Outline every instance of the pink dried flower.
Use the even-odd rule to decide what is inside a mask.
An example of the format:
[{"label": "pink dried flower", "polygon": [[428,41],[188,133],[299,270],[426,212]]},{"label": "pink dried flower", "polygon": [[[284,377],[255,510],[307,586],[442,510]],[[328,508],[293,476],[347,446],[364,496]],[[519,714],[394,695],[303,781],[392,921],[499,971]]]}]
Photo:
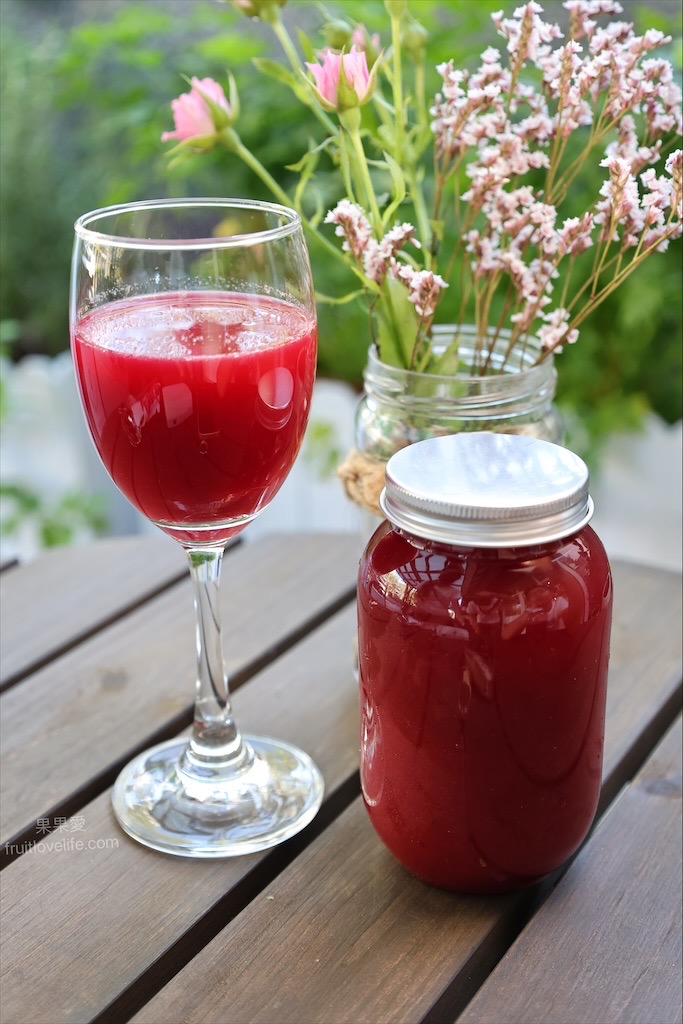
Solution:
[{"label": "pink dried flower", "polygon": [[558,233],[558,252],[560,256],[567,254],[574,256],[579,255],[593,245],[592,234],[594,227],[594,218],[592,213],[588,212],[581,217],[566,218]]},{"label": "pink dried flower", "polygon": [[371,238],[366,247],[363,257],[363,269],[367,277],[379,284],[383,282],[390,267],[392,259],[409,240],[420,249],[420,243],[414,238],[415,232],[414,226],[408,223],[393,227],[379,242]]},{"label": "pink dried flower", "polygon": [[657,139],[653,146],[642,146],[638,144],[635,122],[631,114],[623,115],[617,127],[618,139],[608,145],[606,151],[606,156],[616,156],[629,163],[632,174],[637,174],[645,167],[654,163],[658,160],[662,143],[662,139]]},{"label": "pink dried flower", "polygon": [[556,119],[550,117],[546,109],[535,112],[511,125],[512,132],[521,139],[526,146],[533,144],[541,146],[547,146],[554,136],[556,129]]},{"label": "pink dried flower", "polygon": [[492,145],[480,146],[478,160],[472,162],[468,167],[468,176],[471,170],[475,171],[481,166],[501,180],[525,175],[531,170],[550,166],[548,154],[540,150],[531,150],[525,146],[522,138],[511,131],[500,135]]},{"label": "pink dried flower", "polygon": [[644,53],[670,43],[673,37],[665,35],[662,31],[655,29],[648,29],[642,37],[633,39],[630,49],[634,57],[640,56]]},{"label": "pink dried flower", "polygon": [[391,266],[395,277],[403,282],[408,288],[409,293],[408,297],[410,302],[413,303],[419,316],[423,319],[431,318],[435,312],[440,292],[448,286],[446,281],[440,276],[429,270],[415,270],[412,266],[400,264],[394,259]]},{"label": "pink dried flower", "polygon": [[[161,137],[162,141],[176,139],[181,142],[197,139],[207,144],[216,134],[217,130],[232,123],[234,119],[234,113],[229,104],[222,87],[211,78],[200,79],[192,77],[190,92],[182,94],[171,102],[175,126],[175,130],[171,132],[164,132]],[[224,111],[224,119],[220,115],[220,111]]]},{"label": "pink dried flower", "polygon": [[508,192],[504,190],[497,190],[488,197],[485,207],[485,213],[489,226],[494,230],[500,232],[509,231],[511,225],[519,215],[519,211],[528,209],[535,201],[533,190],[528,186],[523,186],[518,189]]},{"label": "pink dried flower", "polygon": [[462,201],[468,204],[473,214],[478,213],[488,202],[491,196],[501,192],[506,184],[510,181],[509,177],[501,176],[490,168],[477,165],[469,165],[466,172],[472,179],[472,185],[461,197]]},{"label": "pink dried flower", "polygon": [[641,64],[642,79],[639,97],[639,102],[645,117],[648,133],[652,137],[673,132],[680,135],[683,127],[681,116],[681,89],[674,80],[672,67],[668,61],[654,58],[649,58]]},{"label": "pink dried flower", "polygon": [[630,164],[624,159],[614,156],[609,156],[602,161],[600,166],[607,166],[611,177],[600,187],[600,194],[605,198],[596,204],[595,223],[604,225],[599,238],[603,241],[618,241],[617,225],[624,225],[624,244],[636,244],[633,240],[633,236],[639,236],[642,223],[637,182],[630,170]]},{"label": "pink dried flower", "polygon": [[[476,155],[464,167],[471,184],[462,197],[468,208],[465,247],[475,279],[486,290],[502,272],[510,278],[520,303],[510,319],[518,331],[529,330],[548,304],[560,259],[577,256],[592,246],[595,226],[602,225],[601,241],[620,242],[622,250],[640,244],[645,230],[656,244],[655,231],[663,227],[668,181],[653,174],[643,177],[644,196],[641,202],[636,175],[659,159],[663,133],[681,125],[680,96],[669,63],[646,55],[668,39],[655,30],[637,38],[630,23],[619,20],[598,29],[597,17],[622,13],[622,7],[613,0],[567,0],[572,25],[569,39],[553,49],[551,42],[562,34],[540,19],[541,7],[532,1],[518,8],[510,20],[493,14],[494,25],[507,40],[510,68],[502,68],[500,52],[492,47],[484,51],[480,68],[473,74],[455,68],[452,61],[438,67],[444,84],[432,111],[436,150],[444,162],[458,159],[473,147]],[[532,170],[549,166],[550,145],[558,138],[564,141],[580,127],[592,125],[597,117],[597,138],[604,137],[611,123],[619,137],[608,145],[604,164],[611,172],[595,210],[565,221],[560,229],[556,228],[557,211],[552,202],[541,202],[527,186],[506,190]],[[545,317],[543,335],[549,348],[574,341],[577,333],[569,330],[560,313]],[[542,93],[517,77],[523,62],[533,61],[543,74]],[[646,146],[639,144],[632,112],[644,114]],[[483,214],[484,226],[472,226],[476,215]],[[561,181],[555,194],[564,195]],[[586,39],[586,54],[578,40]],[[662,234],[659,246],[668,244]]]},{"label": "pink dried flower", "polygon": [[594,33],[589,44],[589,51],[594,57],[603,54],[608,54],[622,62],[624,58],[619,44],[628,44],[633,37],[632,24],[628,22],[612,22],[608,26],[599,28]]},{"label": "pink dried flower", "polygon": [[540,46],[551,43],[553,39],[561,37],[561,31],[558,26],[546,23],[538,16],[543,13],[543,8],[534,0],[530,1],[515,10],[511,19],[504,19],[501,11],[491,15],[492,20],[499,33],[508,40],[507,50],[514,58],[516,67],[520,67],[528,60],[535,61]]},{"label": "pink dried flower", "polygon": [[470,263],[476,277],[480,278],[486,274],[494,272],[502,268],[501,253],[499,246],[500,238],[495,232],[483,236],[478,229],[474,229],[468,232],[466,250],[470,257]]},{"label": "pink dried flower", "polygon": [[333,223],[337,225],[335,232],[336,235],[343,238],[342,249],[351,253],[357,262],[361,262],[367,246],[372,236],[371,226],[367,217],[361,208],[347,199],[342,199],[335,208],[327,213],[324,223]]},{"label": "pink dried flower", "polygon": [[450,159],[465,152],[469,147],[475,144],[482,135],[476,131],[477,117],[502,105],[503,94],[509,83],[509,72],[503,73],[499,65],[490,60],[484,62],[484,66],[471,80],[467,72],[456,70],[452,61],[438,65],[437,69],[443,80],[443,93],[438,93],[430,112],[433,118],[432,126],[437,154],[443,158]]},{"label": "pink dried flower", "polygon": [[645,232],[643,238],[643,250],[663,253],[667,251],[669,247],[670,241],[680,237],[682,232],[681,230],[682,226],[680,222],[672,228],[666,229],[662,228],[653,229]]},{"label": "pink dried flower", "polygon": [[527,185],[510,192],[499,190],[493,193],[483,207],[490,230],[505,238],[505,247],[516,253],[522,253],[532,242],[539,247],[544,254],[551,255],[557,250],[557,239],[554,226],[557,214],[555,206],[537,201],[531,189]]},{"label": "pink dried flower", "polygon": [[683,187],[683,151],[679,149],[670,155],[667,160],[665,165],[665,169],[672,179],[671,203],[671,208],[679,219],[683,217],[682,205]]},{"label": "pink dried flower", "polygon": [[570,37],[577,40],[585,36],[591,37],[597,24],[593,19],[600,15],[610,15],[624,13],[621,5],[614,0],[567,0],[563,5],[570,13]]},{"label": "pink dried flower", "polygon": [[538,335],[542,348],[547,351],[560,352],[564,344],[574,344],[580,335],[577,329],[569,329],[569,312],[562,307],[558,307],[550,313],[541,315],[545,324],[538,330]]},{"label": "pink dried flower", "polygon": [[342,249],[351,253],[366,277],[380,284],[383,282],[395,256],[409,240],[419,249],[420,243],[415,237],[415,227],[408,223],[395,226],[378,241],[373,237],[370,222],[362,209],[344,198],[326,215],[325,223],[333,223],[337,225],[335,233],[344,239]]},{"label": "pink dried flower", "polygon": [[672,194],[672,182],[670,178],[663,176],[658,176],[653,168],[649,168],[639,176],[644,189],[641,201],[643,216],[643,226],[648,229],[665,226],[667,212],[671,208]]},{"label": "pink dried flower", "polygon": [[557,99],[564,107],[569,101],[570,88],[582,64],[580,56],[582,49],[580,45],[573,40],[569,40],[565,45],[545,53],[539,57],[538,64],[543,72],[543,83],[547,92],[552,98]]}]

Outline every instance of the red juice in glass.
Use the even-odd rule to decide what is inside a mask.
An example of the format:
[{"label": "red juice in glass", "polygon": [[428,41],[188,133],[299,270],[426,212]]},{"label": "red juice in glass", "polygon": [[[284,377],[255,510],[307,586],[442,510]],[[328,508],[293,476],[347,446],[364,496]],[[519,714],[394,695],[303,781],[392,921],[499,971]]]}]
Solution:
[{"label": "red juice in glass", "polygon": [[[460,521],[435,514],[441,488],[454,479],[452,493],[458,493],[457,470],[444,462],[435,478],[441,481],[434,492],[418,478],[401,477],[393,509],[386,498],[384,511],[395,518],[377,529],[360,563],[358,602],[361,721],[361,777],[363,796],[372,824],[387,847],[412,873],[440,887],[473,892],[504,891],[533,883],[563,864],[579,846],[593,822],[600,792],[612,598],[611,574],[605,551],[595,532],[584,522],[568,536],[520,546],[460,545],[415,535],[406,526],[411,521],[421,530],[476,532],[481,527],[460,510]],[[486,478],[482,516],[490,514],[497,471],[495,443],[487,441],[469,466],[476,478]],[[529,439],[511,438],[501,472],[516,473],[523,501],[527,480],[532,501],[534,465],[524,466]],[[485,525],[490,543],[498,528],[508,532],[511,524],[502,517]],[[479,510],[474,505],[466,511],[475,519]]]},{"label": "red juice in glass", "polygon": [[72,339],[74,361],[87,422],[99,455],[116,485],[142,514],[181,541],[208,542],[234,534],[272,499],[287,475],[300,448],[307,423],[315,374],[317,337],[315,324],[294,304],[254,295],[202,291],[153,295],[104,305],[75,323]]}]

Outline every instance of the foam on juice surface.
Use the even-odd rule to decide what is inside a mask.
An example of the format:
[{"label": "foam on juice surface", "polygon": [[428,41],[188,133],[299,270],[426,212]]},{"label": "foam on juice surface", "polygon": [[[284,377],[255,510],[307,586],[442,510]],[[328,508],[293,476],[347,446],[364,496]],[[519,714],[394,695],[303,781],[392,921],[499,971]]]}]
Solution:
[{"label": "foam on juice surface", "polygon": [[207,292],[190,296],[168,294],[121,301],[98,309],[95,313],[85,317],[78,326],[78,334],[84,343],[133,356],[150,356],[156,358],[187,358],[189,354],[206,356],[250,352],[281,345],[304,333],[309,326],[304,314],[295,307],[272,299],[258,296],[240,296],[230,293]]}]

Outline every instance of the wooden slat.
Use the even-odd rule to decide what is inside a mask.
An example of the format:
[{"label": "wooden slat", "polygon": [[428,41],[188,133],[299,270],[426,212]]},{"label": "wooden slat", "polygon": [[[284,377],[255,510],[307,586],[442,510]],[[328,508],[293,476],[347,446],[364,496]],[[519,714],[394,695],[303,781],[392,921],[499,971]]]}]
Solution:
[{"label": "wooden slat", "polygon": [[676,715],[680,706],[683,663],[681,644],[681,623],[683,616],[683,595],[681,574],[620,561],[613,564],[614,606],[607,702],[607,718],[609,725],[609,741],[606,745],[603,768],[603,808],[613,800],[628,778],[632,777]]},{"label": "wooden slat", "polygon": [[681,1021],[681,938],[683,924],[681,910],[681,723],[679,719],[634,781],[616,803],[544,906],[523,932],[459,1020],[459,1024],[498,1024],[502,1019],[524,1024],[600,1022],[604,1024],[671,1024]]},{"label": "wooden slat", "polygon": [[[101,849],[51,852],[34,849],[11,864],[2,872],[2,1024],[81,1022],[92,1019],[149,970],[151,979],[142,982],[143,993],[154,981],[156,969],[173,970],[180,956],[185,963],[194,942],[200,944],[236,912],[237,905],[262,885],[263,866],[280,851],[214,862],[190,860],[154,853],[125,836],[114,821],[108,792],[81,810],[84,832],[72,831],[73,821],[63,837],[101,843]],[[314,758],[324,774],[327,804],[356,775],[358,740],[358,698],[352,671],[351,640],[355,625],[355,606],[347,607],[237,692],[234,704],[241,728],[278,736],[304,747]],[[127,1018],[126,1007],[118,1005],[108,1019],[119,1022]],[[280,849],[286,851],[300,840],[294,839]],[[205,919],[213,907],[213,919]]]},{"label": "wooden slat", "polygon": [[302,855],[209,944],[133,1020],[139,1024],[153,1022],[260,1024],[337,1024],[419,1022],[459,970],[476,959],[483,943],[505,943],[505,930],[512,927],[517,897],[468,898],[429,887],[407,874],[379,843],[359,799]]},{"label": "wooden slat", "polygon": [[[372,1022],[419,1021],[438,1006],[437,1021],[465,1004],[510,943],[532,892],[499,899],[479,899],[440,892],[409,878],[376,840],[359,801],[267,890],[274,900],[257,899],[204,949],[135,1019],[141,1022],[173,1020],[251,1022]],[[670,666],[680,663],[680,632],[672,628],[667,606],[675,603],[676,580],[664,574],[618,566],[619,595],[615,607],[614,665],[607,719],[605,767],[610,784],[623,775],[630,762],[633,746],[670,701],[675,675]],[[655,597],[661,613],[645,620],[636,615],[644,588],[659,579]],[[646,660],[629,657],[634,635],[642,642],[646,637],[661,653]]]},{"label": "wooden slat", "polygon": [[[359,1021],[385,1024],[449,1020],[449,1006],[458,1007],[483,980],[490,964],[506,947],[514,931],[516,918],[534,892],[498,898],[474,898],[438,891],[406,875],[376,840],[358,800],[341,818],[200,953],[133,1020],[138,1024],[162,1024],[173,1019],[188,1024],[264,1024],[276,1020],[281,1024],[354,1024]],[[592,1004],[593,1014],[567,1017],[563,1002],[556,1000],[550,1013],[538,1019],[546,1022],[607,1021]],[[468,1016],[468,1024],[537,1020],[519,1015],[501,1000],[492,1016]],[[676,960],[666,959],[658,975],[666,976],[669,994],[677,981]],[[513,981],[520,992],[528,989],[527,963],[517,965]],[[641,872],[647,870],[645,858],[635,876],[626,870],[621,879],[623,889],[640,882]],[[662,921],[665,934],[678,912],[670,907]],[[577,965],[565,949],[564,969],[568,977]],[[610,915],[606,905],[601,907],[603,930],[609,930]],[[667,822],[668,833],[661,840],[672,842],[671,822]],[[642,825],[652,847],[647,817]],[[665,1016],[646,1019],[661,1022],[675,1020]],[[643,906],[647,905],[649,886],[643,892]],[[633,1016],[624,1019],[645,1022],[645,1018]],[[669,860],[663,874],[674,870]]]},{"label": "wooden slat", "polygon": [[37,560],[0,576],[0,628],[3,640],[0,656],[0,685],[4,687],[58,652],[145,598],[176,581],[187,572],[185,556],[174,541],[161,535],[111,539],[85,545],[48,551]]},{"label": "wooden slat", "polygon": [[[171,735],[189,721],[195,673],[193,605],[189,578],[120,620],[2,695],[0,702],[3,761],[1,813],[3,844],[23,835],[36,819],[66,805],[67,814],[101,789],[111,773],[136,750],[150,743],[150,736]],[[243,544],[225,561],[221,604],[225,626],[224,644],[229,673],[241,674],[269,658],[316,617],[351,598],[356,580],[358,540],[351,535],[270,537],[251,545]]]},{"label": "wooden slat", "polygon": [[[357,803],[275,881],[262,872],[274,855],[213,864],[195,863],[155,854],[120,836],[118,849],[25,855],[3,871],[4,1013],[8,1024],[28,1019],[39,1021],[123,1021],[242,907],[247,907],[154,998],[138,1019],[188,1022],[209,1019],[314,1022],[419,1020],[437,1002],[444,1015],[465,1003],[512,940],[525,896],[483,900],[439,892],[409,878],[376,839]],[[347,657],[354,616],[349,608],[236,694],[237,719],[246,727],[260,727],[302,744],[317,757],[331,789],[330,756],[341,766],[339,786],[357,762],[357,699]],[[672,695],[673,668],[680,656],[680,629],[670,627],[676,587],[668,574],[636,570],[628,593],[620,587],[616,610],[613,683],[609,701],[620,727],[613,731],[609,713],[605,764],[614,778],[630,751],[619,747],[650,727]],[[648,642],[661,652],[645,665],[623,656],[623,644],[638,645],[638,636],[628,638],[621,624],[633,622],[636,635],[644,585],[649,599],[659,603],[659,629],[647,625]],[[83,809],[88,839],[105,842],[119,836],[105,794]],[[281,702],[273,702],[267,680],[278,680]],[[196,1015],[195,992],[212,994]],[[245,1019],[233,1012],[235,1004],[250,1008]],[[296,915],[299,903],[308,906],[310,917]],[[310,735],[301,732],[303,710]],[[218,974],[211,970],[218,949]],[[622,691],[636,689],[635,700]]]}]

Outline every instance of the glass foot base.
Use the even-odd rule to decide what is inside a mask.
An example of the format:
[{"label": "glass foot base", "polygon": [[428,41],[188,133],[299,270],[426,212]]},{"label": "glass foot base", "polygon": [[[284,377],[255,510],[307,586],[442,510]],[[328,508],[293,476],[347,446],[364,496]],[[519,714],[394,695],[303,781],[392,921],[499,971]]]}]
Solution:
[{"label": "glass foot base", "polygon": [[115,814],[124,831],[144,845],[166,853],[197,858],[221,858],[257,852],[274,846],[296,834],[312,820],[321,804],[324,788],[321,773],[307,754],[283,741],[243,735],[243,741],[251,757],[227,779],[205,780],[193,778],[179,767],[188,741],[171,740],[146,751],[124,768],[114,786],[112,801]]}]

